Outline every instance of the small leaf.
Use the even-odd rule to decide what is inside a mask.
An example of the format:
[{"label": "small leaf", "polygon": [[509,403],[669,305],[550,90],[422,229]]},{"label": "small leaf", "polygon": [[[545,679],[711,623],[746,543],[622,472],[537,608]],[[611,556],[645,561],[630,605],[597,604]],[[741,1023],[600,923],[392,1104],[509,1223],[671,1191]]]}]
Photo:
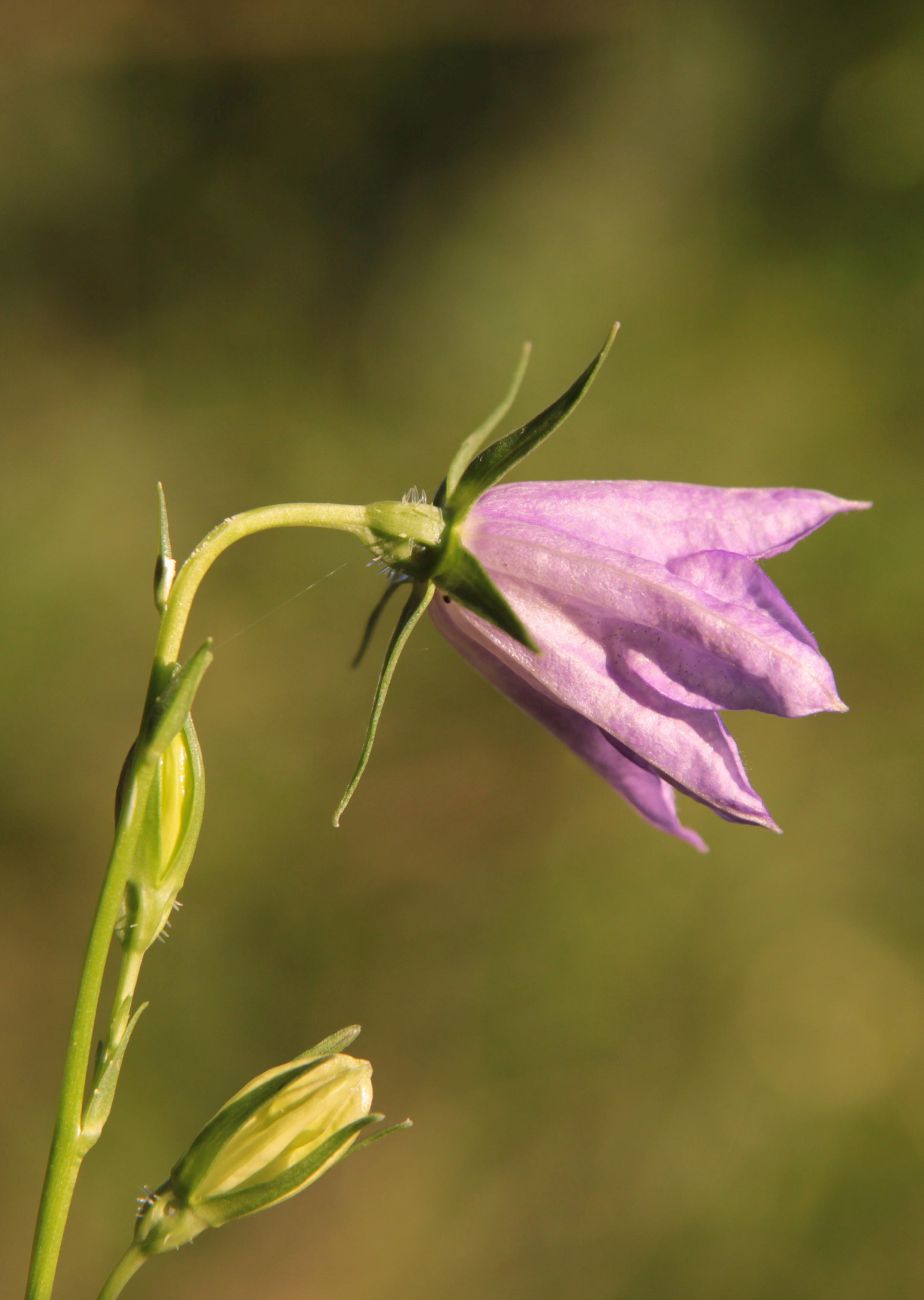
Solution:
[{"label": "small leaf", "polygon": [[511,606],[472,553],[455,541],[434,579],[440,590],[464,606],[493,624],[531,651],[538,652],[539,648]]},{"label": "small leaf", "polygon": [[257,1109],[293,1081],[320,1065],[326,1057],[317,1057],[292,1066],[253,1088],[222,1108],[207,1124],[172,1170],[170,1180],[178,1196],[187,1201],[196,1184],[202,1180],[225,1144]]},{"label": "small leaf", "polygon": [[[84,1153],[90,1149],[98,1139],[110,1114],[123,1061],[129,1042],[141,1016],[150,1003],[145,1002],[140,1005],[118,1034],[116,1044],[108,1056],[104,1050],[100,1053],[96,1067],[93,1090],[87,1102],[81,1122],[79,1144]],[[125,999],[119,1015],[123,1016],[130,999]]]},{"label": "small leaf", "polygon": [[454,491],[448,498],[448,505],[457,521],[462,518],[481,494],[500,479],[544,441],[571,413],[589,387],[606,356],[620,327],[617,323],[612,329],[603,347],[591,363],[563,395],[527,424],[502,437],[479,454],[464,471]]},{"label": "small leaf", "polygon": [[509,412],[519,391],[530,359],[532,344],[527,341],[523,345],[519,359],[507,392],[501,402],[478,428],[465,439],[453,457],[445,478],[434,496],[434,505],[442,506],[447,497],[452,497],[460,479],[474,456],[483,444]]},{"label": "small leaf", "polygon": [[359,666],[370,644],[380,617],[395,591],[402,585],[406,584],[410,580],[402,575],[390,580],[384,592],[374,606],[369,616],[363,632],[359,646],[350,666],[354,668]]},{"label": "small leaf", "polygon": [[436,588],[429,582],[424,585],[415,584],[392,636],[376,686],[370,717],[357,766],[333,816],[333,826],[338,827],[343,813],[348,805],[362,777],[370,757],[379,721],[394,671],[401,653],[414,628],[429,604]]},{"label": "small leaf", "polygon": [[293,1195],[313,1179],[359,1131],[371,1124],[380,1121],[384,1116],[373,1113],[361,1117],[340,1129],[303,1159],[290,1167],[274,1178],[253,1186],[211,1197],[201,1203],[201,1212],[216,1226],[255,1212]]}]

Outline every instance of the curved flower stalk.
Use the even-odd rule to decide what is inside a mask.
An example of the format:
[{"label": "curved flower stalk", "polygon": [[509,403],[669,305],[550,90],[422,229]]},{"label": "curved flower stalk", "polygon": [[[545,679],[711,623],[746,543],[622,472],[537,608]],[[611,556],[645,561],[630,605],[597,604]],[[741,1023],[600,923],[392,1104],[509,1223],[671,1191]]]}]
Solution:
[{"label": "curved flower stalk", "polygon": [[734,489],[655,482],[545,482],[494,485],[565,419],[587,389],[612,343],[615,329],[602,350],[571,388],[541,415],[478,454],[467,439],[436,496],[448,522],[439,548],[417,554],[414,570],[397,564],[398,574],[417,579],[407,610],[386,661],[361,771],[396,658],[416,617],[428,606],[436,627],[485,678],[583,758],[649,822],[704,851],[702,838],[679,822],[674,793],[679,790],[730,821],[779,829],[748,779],[740,755],[720,716],[726,710],[751,709],[790,717],[845,709],[819,645],[757,562],[787,550],[838,513],[868,508],[867,504],[805,489]]}]

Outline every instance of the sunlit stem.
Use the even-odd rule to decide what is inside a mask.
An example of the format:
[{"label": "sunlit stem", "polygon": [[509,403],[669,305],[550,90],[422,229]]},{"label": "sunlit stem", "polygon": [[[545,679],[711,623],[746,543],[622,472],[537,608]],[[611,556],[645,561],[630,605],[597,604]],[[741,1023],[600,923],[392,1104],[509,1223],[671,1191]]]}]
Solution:
[{"label": "sunlit stem", "polygon": [[189,612],[199,586],[208,571],[221,554],[236,542],[250,535],[277,528],[290,527],[330,528],[352,533],[368,545],[374,543],[374,535],[368,526],[366,507],[334,504],[292,503],[258,508],[232,516],[213,528],[188,557],[175,578],[163,616],[155,652],[155,663],[170,664],[177,660]]},{"label": "sunlit stem", "polygon": [[27,1300],[47,1300],[51,1295],[66,1221],[80,1165],[89,1148],[83,1133],[83,1108],[87,1074],[102,983],[113,933],[119,916],[124,888],[141,831],[141,819],[132,815],[138,801],[147,802],[153,782],[157,762],[140,761],[134,767],[130,796],[124,802],[92,926],[80,979],[66,1057],[53,1138],[39,1210],[27,1288]]}]

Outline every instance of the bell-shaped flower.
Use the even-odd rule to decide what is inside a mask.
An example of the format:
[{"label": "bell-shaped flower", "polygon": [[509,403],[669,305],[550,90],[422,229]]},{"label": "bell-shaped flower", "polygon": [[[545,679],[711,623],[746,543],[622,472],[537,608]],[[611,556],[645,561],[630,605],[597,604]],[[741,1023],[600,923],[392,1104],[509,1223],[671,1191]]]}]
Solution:
[{"label": "bell-shaped flower", "polygon": [[703,849],[701,837],[678,821],[674,792],[680,790],[731,821],[778,828],[749,782],[737,748],[719,715],[726,710],[751,709],[790,717],[845,709],[816,641],[757,562],[789,549],[838,513],[867,508],[867,504],[804,489],[730,489],[673,483],[606,481],[496,484],[563,422],[589,387],[615,336],[615,328],[600,353],[564,395],[534,419],[479,452],[478,448],[508,409],[522,376],[526,355],[503,404],[459,450],[434,500],[446,520],[438,546],[417,548],[413,571],[396,566],[390,590],[407,580],[412,592],[388,651],[360,764],[337,815],[342,811],[365,764],[394,664],[413,626],[427,607],[439,630],[489,681],[583,758],[651,823]]},{"label": "bell-shaped flower", "polygon": [[578,753],[650,822],[702,848],[701,838],[678,821],[674,793],[677,789],[731,820],[776,828],[772,818],[748,780],[737,748],[719,716],[723,710],[751,709],[791,717],[843,709],[830,668],[812,636],[756,561],[786,550],[837,513],[863,507],[820,492],[795,489],[736,490],[654,482],[559,482],[500,485],[480,495],[460,527],[460,541],[477,559],[538,646],[538,654],[448,595],[431,603],[431,617],[447,638],[491,683]]}]

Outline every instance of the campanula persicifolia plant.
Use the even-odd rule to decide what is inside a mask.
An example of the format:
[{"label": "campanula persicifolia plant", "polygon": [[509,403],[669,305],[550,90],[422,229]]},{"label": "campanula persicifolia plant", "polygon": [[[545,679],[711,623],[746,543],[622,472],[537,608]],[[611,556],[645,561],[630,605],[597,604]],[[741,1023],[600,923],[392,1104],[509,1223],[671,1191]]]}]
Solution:
[{"label": "campanula persicifolia plant", "polygon": [[[144,957],[168,925],[193,857],[204,806],[204,768],[191,710],[214,651],[208,641],[182,661],[181,646],[190,609],[206,572],[229,545],[258,532],[281,527],[327,527],[351,533],[384,565],[388,584],[366,627],[358,661],[388,600],[401,587],[408,595],[386,652],[359,761],[333,819],[337,825],[365,769],[398,657],[425,610],[448,640],[495,686],[587,762],[649,822],[703,849],[701,838],[677,818],[677,790],[733,822],[777,828],[746,773],[721,714],[749,708],[789,717],[845,709],[816,641],[757,562],[783,552],[839,513],[867,505],[807,489],[734,489],[670,483],[610,482],[500,483],[566,419],[588,389],[615,337],[615,326],[598,355],[560,398],[526,424],[484,446],[510,409],[525,371],[527,347],[504,401],[456,453],[430,504],[418,493],[365,506],[297,503],[256,508],[223,520],[178,567],[172,554],[164,497],[160,491],[160,543],[155,572],[155,602],[160,620],[141,723],[118,783],[116,832],[82,971],[30,1267],[27,1300],[50,1300],[65,1224],[80,1166],[107,1123],[128,1044],[146,1004],[133,1005]],[[158,1189],[145,1198],[132,1242],[100,1291],[101,1300],[113,1300],[147,1258],[191,1241],[200,1233],[289,1198],[318,1179],[345,1155],[401,1125],[360,1137],[373,1121],[370,1064],[344,1052],[359,1031],[354,1026],[249,1082],[212,1117]],[[119,956],[115,996],[95,1056],[92,1043],[108,953],[115,942]]]}]

